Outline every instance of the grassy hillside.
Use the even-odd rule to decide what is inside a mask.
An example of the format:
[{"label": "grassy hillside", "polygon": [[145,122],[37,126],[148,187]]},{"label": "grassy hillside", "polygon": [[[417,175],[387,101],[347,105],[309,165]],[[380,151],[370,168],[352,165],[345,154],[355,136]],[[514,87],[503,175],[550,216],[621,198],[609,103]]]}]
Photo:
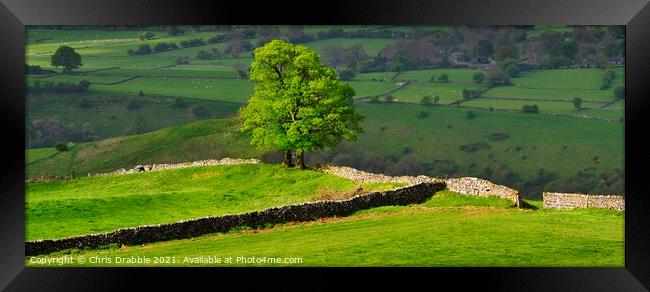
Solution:
[{"label": "grassy hillside", "polygon": [[[401,104],[362,104],[357,107],[367,117],[363,125],[365,132],[356,142],[346,143],[336,150],[309,156],[314,160],[327,161],[369,170],[394,174],[426,174],[436,176],[478,176],[517,188],[528,195],[539,196],[544,188],[557,191],[606,192],[623,193],[623,123],[612,122],[511,112],[486,112],[474,110],[476,117],[468,118],[469,109]],[[426,117],[421,116],[421,112],[426,112]]]},{"label": "grassy hillside", "polygon": [[[548,267],[571,266],[609,266],[622,267],[624,263],[624,221],[622,212],[593,209],[567,211],[547,210],[534,211],[509,208],[473,206],[469,203],[454,207],[434,207],[428,202],[421,205],[413,205],[406,207],[383,207],[359,212],[355,215],[343,218],[329,218],[307,223],[282,225],[262,230],[241,230],[223,234],[208,235],[187,240],[179,240],[129,247],[113,247],[101,250],[72,251],[74,255],[109,257],[125,257],[136,256],[173,258],[176,262],[170,266],[208,265],[184,262],[185,257],[192,258],[204,256],[233,257],[234,264],[212,264],[218,266],[277,266],[281,265],[298,266],[533,266]],[[303,263],[287,264],[275,264],[271,263],[245,264],[235,262],[238,257],[301,258]],[[129,265],[111,263],[98,265],[114,266]],[[436,200],[437,193],[431,200]]]},{"label": "grassy hillside", "polygon": [[287,169],[278,165],[257,164],[253,165],[230,165],[197,167],[153,172],[81,178],[73,180],[26,184],[26,226],[27,240],[56,238],[111,231],[119,228],[170,222],[200,217],[239,213],[312,200],[325,193],[348,192],[361,187],[367,191],[395,187],[400,184],[382,184],[358,185],[352,181],[316,171]]},{"label": "grassy hillside", "polygon": [[[537,198],[546,186],[549,190],[613,193],[621,193],[623,189],[623,123],[564,117],[559,117],[511,112],[476,112],[476,117],[467,119],[468,109],[401,104],[358,104],[358,110],[367,117],[363,124],[365,131],[356,142],[344,143],[337,149],[307,154],[310,163],[325,162],[351,166],[371,171],[400,175],[405,174],[425,174],[435,176],[480,176],[518,189]],[[117,168],[149,163],[176,162],[225,157],[260,158],[264,152],[249,145],[247,137],[235,130],[237,125],[231,120],[207,120],[144,134],[80,144],[68,151],[27,165],[28,177],[44,175],[84,174],[90,172],[112,171]],[[428,117],[422,118],[420,112],[428,112]]]},{"label": "grassy hillside", "polygon": [[83,176],[89,173],[105,172],[112,171],[118,168],[129,168],[139,164],[167,163],[191,161],[213,158],[233,157],[242,158],[251,158],[260,157],[264,152],[250,146],[246,137],[236,130],[234,120],[207,120],[164,129],[144,134],[118,137],[95,142],[84,143],[75,145],[68,151],[60,153],[50,158],[27,164],[27,177],[35,177],[46,175],[69,175],[73,173],[78,176]]}]

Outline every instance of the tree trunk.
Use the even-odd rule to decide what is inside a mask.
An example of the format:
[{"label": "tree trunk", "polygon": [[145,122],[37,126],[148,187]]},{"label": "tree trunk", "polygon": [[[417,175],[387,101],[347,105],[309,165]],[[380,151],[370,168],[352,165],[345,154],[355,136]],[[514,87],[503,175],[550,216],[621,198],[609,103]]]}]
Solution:
[{"label": "tree trunk", "polygon": [[296,153],[296,167],[300,169],[304,169],[305,168],[304,159],[304,151],[302,150],[297,150]]},{"label": "tree trunk", "polygon": [[288,167],[294,167],[294,165],[292,159],[291,150],[285,150],[284,153],[284,157],[283,166]]}]

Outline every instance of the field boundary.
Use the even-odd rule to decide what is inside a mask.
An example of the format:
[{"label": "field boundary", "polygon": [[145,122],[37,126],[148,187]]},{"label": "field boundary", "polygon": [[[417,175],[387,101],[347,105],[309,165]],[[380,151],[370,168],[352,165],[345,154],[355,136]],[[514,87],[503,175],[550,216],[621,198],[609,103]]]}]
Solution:
[{"label": "field boundary", "polygon": [[134,76],[129,76],[125,78],[114,81],[108,82],[93,82],[90,84],[103,85],[114,85],[126,82],[140,77],[140,75],[132,75]]},{"label": "field boundary", "polygon": [[30,241],[25,242],[25,256],[32,256],[77,248],[82,249],[99,247],[113,244],[124,245],[139,245],[149,243],[179,239],[185,239],[211,233],[226,232],[236,227],[244,227],[257,228],[275,224],[311,221],[321,218],[339,216],[348,216],[357,211],[377,207],[395,205],[406,205],[424,202],[438,191],[445,189],[445,182],[429,183],[425,182],[391,190],[363,194],[344,200],[326,200],[268,208],[261,211],[256,211],[231,215],[204,217],[171,223],[124,228],[112,232],[57,239]]}]

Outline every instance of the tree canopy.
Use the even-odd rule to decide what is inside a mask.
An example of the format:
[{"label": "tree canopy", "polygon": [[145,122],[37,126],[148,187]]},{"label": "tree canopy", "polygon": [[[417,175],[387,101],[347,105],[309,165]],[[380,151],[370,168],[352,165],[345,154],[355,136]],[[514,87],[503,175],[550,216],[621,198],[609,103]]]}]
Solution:
[{"label": "tree canopy", "polygon": [[63,66],[64,71],[70,71],[73,69],[78,68],[82,66],[80,54],[76,53],[74,49],[70,47],[66,46],[60,46],[56,51],[51,58],[51,65],[56,67]]},{"label": "tree canopy", "polygon": [[242,124],[241,130],[251,134],[251,144],[263,148],[278,149],[284,151],[284,164],[289,167],[294,165],[292,158],[295,152],[295,165],[300,168],[304,168],[304,152],[334,146],[343,140],[354,140],[362,130],[359,123],[364,118],[355,111],[352,98],[355,94],[352,87],[340,81],[334,70],[322,65],[318,54],[305,46],[291,44],[283,40],[273,40],[254,51],[254,60],[251,65],[250,80],[255,81],[255,87],[247,105],[240,109]]}]

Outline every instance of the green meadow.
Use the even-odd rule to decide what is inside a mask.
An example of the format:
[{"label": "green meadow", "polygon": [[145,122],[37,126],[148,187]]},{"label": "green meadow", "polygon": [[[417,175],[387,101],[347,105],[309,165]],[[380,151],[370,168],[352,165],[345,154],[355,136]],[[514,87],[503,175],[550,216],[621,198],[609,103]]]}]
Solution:
[{"label": "green meadow", "polygon": [[[265,229],[242,229],[223,234],[208,235],[186,240],[174,240],[138,246],[112,247],[95,250],[77,250],[55,253],[49,256],[71,255],[89,257],[170,257],[175,263],[161,264],[171,266],[336,266],[414,266],[551,267],[597,266],[620,267],[624,265],[624,229],[622,212],[593,209],[566,211],[544,210],[525,210],[507,207],[497,199],[469,198],[440,191],[424,204],[399,207],[382,207],[358,212],[354,215],[342,218],[325,218],[314,222],[278,225]],[[236,257],[301,258],[299,263],[237,263]],[[209,257],[233,257],[233,264],[188,263],[184,258]],[[143,264],[98,263],[91,266],[147,266]],[[26,257],[26,266],[39,266],[30,262]]]},{"label": "green meadow", "polygon": [[261,210],[267,208],[310,201],[325,193],[352,191],[359,187],[369,191],[396,187],[400,184],[358,185],[352,181],[312,170],[302,171],[294,169],[285,169],[277,165],[253,164],[194,167],[153,172],[89,177],[65,181],[27,184],[26,194],[26,228],[27,240],[50,239],[112,231],[120,228],[171,222],[207,216],[215,216]]}]

